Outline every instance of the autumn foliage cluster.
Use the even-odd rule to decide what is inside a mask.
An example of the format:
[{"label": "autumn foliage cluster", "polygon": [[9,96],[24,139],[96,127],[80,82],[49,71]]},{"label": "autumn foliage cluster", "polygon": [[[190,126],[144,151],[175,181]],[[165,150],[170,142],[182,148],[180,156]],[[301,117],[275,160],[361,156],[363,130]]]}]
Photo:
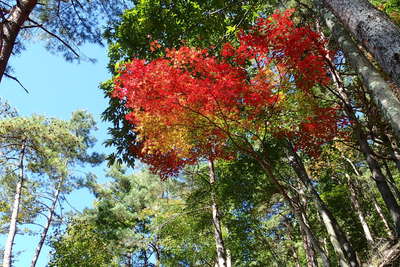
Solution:
[{"label": "autumn foliage cluster", "polygon": [[266,135],[278,138],[292,138],[298,148],[315,155],[319,146],[335,137],[337,130],[337,111],[331,107],[319,107],[313,97],[311,89],[318,84],[326,85],[329,81],[325,61],[328,52],[319,35],[308,27],[297,27],[291,18],[293,10],[282,12],[277,12],[270,17],[258,20],[257,25],[246,31],[241,30],[237,36],[237,46],[226,42],[218,55],[212,54],[214,50],[198,49],[184,46],[178,49],[166,49],[165,56],[149,62],[141,59],[135,59],[121,67],[119,76],[115,81],[114,97],[125,100],[127,106],[131,111],[127,116],[138,134],[140,142],[131,148],[136,155],[164,178],[178,173],[185,165],[194,163],[201,159],[233,158],[238,147],[235,137],[249,138],[248,144],[264,141]]}]

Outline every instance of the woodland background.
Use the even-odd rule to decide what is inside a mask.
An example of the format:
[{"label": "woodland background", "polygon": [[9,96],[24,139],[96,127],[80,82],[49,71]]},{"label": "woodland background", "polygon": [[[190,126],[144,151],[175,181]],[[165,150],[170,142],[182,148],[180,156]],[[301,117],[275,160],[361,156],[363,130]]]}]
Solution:
[{"label": "woodland background", "polygon": [[400,146],[400,4],[397,0],[377,1],[358,0],[350,1],[330,0],[318,1],[216,0],[208,1],[178,0],[105,1],[101,0],[1,0],[0,5],[0,96],[0,205],[1,263],[4,267],[19,266],[400,266],[400,256]]}]

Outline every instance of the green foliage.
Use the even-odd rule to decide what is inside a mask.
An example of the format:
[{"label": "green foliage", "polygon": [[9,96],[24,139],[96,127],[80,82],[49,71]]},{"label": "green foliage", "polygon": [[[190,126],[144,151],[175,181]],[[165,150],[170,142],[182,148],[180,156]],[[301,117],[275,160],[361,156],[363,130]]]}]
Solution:
[{"label": "green foliage", "polygon": [[[0,214],[1,231],[5,231],[8,226],[11,209],[11,203],[14,198],[16,183],[22,178],[23,184],[18,224],[33,223],[40,212],[47,212],[50,200],[54,197],[53,192],[60,186],[61,194],[65,195],[87,183],[88,179],[93,179],[92,175],[83,174],[77,175],[74,171],[75,165],[88,163],[99,164],[104,156],[96,153],[91,154],[87,151],[94,145],[94,140],[90,133],[95,129],[95,124],[91,115],[83,111],[76,111],[70,121],[65,121],[41,116],[4,118],[0,120],[0,201],[1,205]],[[24,177],[20,178],[22,169],[24,173]]]},{"label": "green foliage", "polygon": [[[187,1],[143,0],[134,2],[135,8],[124,11],[120,21],[110,26],[105,34],[109,47],[109,70],[117,76],[117,67],[134,56],[139,58],[152,59],[163,53],[163,48],[157,53],[152,53],[150,49],[150,43],[156,39],[164,48],[178,47],[182,45],[192,45],[200,47],[214,47],[218,50],[223,42],[232,39],[239,28],[246,28],[257,18],[260,13],[269,11],[277,1],[258,0],[240,1],[222,1],[218,0],[208,1],[197,1],[193,0]],[[116,151],[109,156],[110,163],[117,161],[121,164],[123,163],[133,166],[135,157],[128,148],[132,143],[136,142],[136,135],[130,124],[126,121],[125,116],[129,112],[119,100],[110,97],[110,93],[114,90],[112,81],[103,82],[101,86],[109,100],[109,105],[103,113],[103,119],[112,123],[113,127],[108,130],[111,136],[105,145],[114,147]]]},{"label": "green foliage", "polygon": [[96,226],[89,221],[75,219],[70,221],[64,234],[57,233],[55,238],[50,242],[51,246],[58,252],[63,252],[53,254],[48,266],[59,267],[67,266],[74,267],[86,266],[88,267],[119,266],[113,261],[115,250],[109,246],[108,240],[104,239],[102,234],[98,232]]},{"label": "green foliage", "polygon": [[400,25],[400,2],[397,0],[371,0],[369,1],[379,9],[383,11],[389,15],[391,19],[399,25]]}]

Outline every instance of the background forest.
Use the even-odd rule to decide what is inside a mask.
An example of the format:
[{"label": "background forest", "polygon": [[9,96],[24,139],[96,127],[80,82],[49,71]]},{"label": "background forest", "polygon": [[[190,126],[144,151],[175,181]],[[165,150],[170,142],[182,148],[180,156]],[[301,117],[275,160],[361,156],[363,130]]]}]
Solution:
[{"label": "background forest", "polygon": [[[0,0],[0,168],[0,261],[3,267],[20,266],[203,266],[220,267],[245,266],[400,266],[400,2],[395,0],[290,0],[286,1],[264,0],[237,1],[233,0],[131,0]],[[44,66],[47,57],[52,58],[52,53],[59,58]],[[106,63],[100,47],[107,49]],[[38,46],[49,52],[37,52]]]}]

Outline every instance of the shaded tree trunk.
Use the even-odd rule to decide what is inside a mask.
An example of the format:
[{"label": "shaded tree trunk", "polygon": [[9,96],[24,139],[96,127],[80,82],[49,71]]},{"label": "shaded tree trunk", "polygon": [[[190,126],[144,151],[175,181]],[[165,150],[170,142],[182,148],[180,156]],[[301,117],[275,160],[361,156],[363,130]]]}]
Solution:
[{"label": "shaded tree trunk", "polygon": [[384,159],[383,164],[383,165],[385,169],[386,176],[388,179],[388,183],[394,194],[396,199],[399,201],[400,199],[400,193],[399,189],[398,189],[395,181],[388,165],[386,161]]},{"label": "shaded tree trunk", "polygon": [[396,139],[393,135],[389,134],[385,134],[390,143],[389,147],[390,151],[395,163],[398,170],[399,172],[400,170],[400,150],[398,146],[397,140]]},{"label": "shaded tree trunk", "polygon": [[377,213],[381,219],[385,227],[387,233],[389,237],[389,238],[394,239],[395,237],[395,236],[389,224],[384,215],[382,210],[376,200],[376,199],[372,192],[371,194],[372,196],[373,205]]},{"label": "shaded tree trunk", "polygon": [[215,190],[214,186],[216,181],[216,177],[214,165],[213,160],[209,159],[209,180],[211,187],[212,214],[212,218],[214,229],[214,235],[216,246],[217,257],[218,267],[227,267],[227,257],[226,251],[223,240],[222,233],[222,229],[220,219],[220,214],[218,206],[216,199]]},{"label": "shaded tree trunk", "polygon": [[[397,136],[400,138],[400,102],[393,93],[388,83],[383,79],[381,75],[376,69],[368,60],[358,48],[344,29],[329,12],[324,12],[323,17],[325,23],[332,32],[332,36],[344,53],[348,62],[351,66],[358,74],[361,79],[364,86],[371,92],[373,100],[382,113],[385,118],[390,124]],[[342,2],[350,3],[354,1],[345,1]]]},{"label": "shaded tree trunk", "polygon": [[[8,17],[4,18],[0,26],[0,82],[6,70],[6,68],[18,35],[22,26],[28,19],[30,14],[36,5],[38,0],[18,0],[16,5],[11,8],[8,12]],[[1,10],[0,12],[4,13],[5,10]]]},{"label": "shaded tree trunk", "polygon": [[35,252],[31,262],[31,267],[35,267],[40,254],[42,248],[47,236],[48,231],[52,223],[55,212],[56,207],[59,197],[59,193],[60,195],[62,184],[63,186],[64,177],[62,177],[59,182],[57,186],[51,206],[49,210],[49,216],[48,214],[46,225],[41,234],[41,236],[38,244],[35,250]]},{"label": "shaded tree trunk", "polygon": [[[311,237],[317,240],[316,236],[310,237],[306,234],[306,240],[304,241],[308,242],[307,247],[307,258],[309,258],[308,265],[309,266],[313,267],[314,266],[318,266],[317,258],[316,258],[313,244],[310,241]],[[304,194],[304,190],[301,188],[298,190],[300,202],[302,207],[301,212],[302,220],[307,227],[311,230],[309,221],[308,220],[306,212],[307,208],[307,201]],[[320,247],[318,249],[322,251],[322,246],[318,246]],[[328,258],[328,257],[324,252],[324,257]],[[303,244],[305,248],[306,246],[307,245],[305,245]]]},{"label": "shaded tree trunk", "polygon": [[[307,266],[310,267],[318,267],[318,263],[316,257],[315,258],[315,253],[309,238],[306,232],[300,224],[300,232],[302,237],[304,250],[305,250],[307,261]],[[293,229],[291,225],[291,223],[288,219],[288,218],[284,217],[286,228],[287,226],[288,230],[289,239],[293,242],[295,241],[293,233]],[[296,249],[291,245],[290,248],[292,251],[296,261],[296,266],[300,267],[299,258],[298,254]],[[304,221],[303,222],[308,226],[309,228],[309,226],[308,222]],[[305,216],[303,216],[303,221],[305,218]]]},{"label": "shaded tree trunk", "polygon": [[322,261],[324,267],[329,267],[330,263],[328,258],[325,253],[321,248],[318,241],[312,231],[303,220],[302,212],[301,211],[302,207],[287,194],[284,188],[279,181],[274,175],[271,167],[267,160],[261,160],[257,155],[253,154],[251,155],[257,160],[261,167],[270,178],[277,187],[282,196],[283,196],[289,205],[299,222],[300,226],[305,232],[309,241],[310,241],[316,251],[320,254]]},{"label": "shaded tree trunk", "polygon": [[353,182],[350,176],[346,173],[346,177],[348,181],[348,183],[350,194],[350,199],[353,207],[358,217],[363,229],[364,233],[364,235],[370,246],[374,241],[370,230],[366,220],[365,217],[364,213],[359,202],[357,198],[357,191]]},{"label": "shaded tree trunk", "polygon": [[307,267],[317,267],[318,265],[315,255],[315,253],[312,247],[311,241],[306,232],[300,224],[300,230],[303,242],[303,247],[306,255],[307,263]]},{"label": "shaded tree trunk", "polygon": [[288,150],[288,159],[291,166],[297,175],[298,177],[309,193],[311,193],[313,199],[316,207],[323,221],[329,236],[332,244],[338,257],[341,266],[359,266],[356,255],[342,230],[324,202],[322,200],[317,192],[313,186],[309,177],[305,169],[301,160],[293,149],[292,145],[289,142],[287,152]]},{"label": "shaded tree trunk", "polygon": [[323,0],[327,7],[329,7],[346,28],[354,37],[362,45],[371,53],[382,68],[395,82],[400,88],[400,29],[385,13],[377,9],[367,0]]},{"label": "shaded tree trunk", "polygon": [[353,127],[354,135],[365,158],[372,175],[373,180],[374,180],[381,195],[389,211],[395,227],[397,237],[400,233],[400,208],[389,186],[377,160],[374,155],[372,150],[369,145],[367,138],[362,128],[362,126],[359,122],[352,107],[350,99],[343,85],[343,83],[330,58],[326,58],[330,65],[330,70],[336,89],[336,93],[339,94],[344,109],[348,117],[354,122]]},{"label": "shaded tree trunk", "polygon": [[17,230],[17,224],[20,204],[23,186],[25,178],[24,175],[24,162],[26,145],[24,144],[20,153],[19,166],[19,171],[20,171],[15,193],[14,200],[12,208],[12,214],[11,214],[9,230],[7,238],[4,249],[3,262],[3,267],[11,267],[12,263],[12,251],[15,237]]}]

